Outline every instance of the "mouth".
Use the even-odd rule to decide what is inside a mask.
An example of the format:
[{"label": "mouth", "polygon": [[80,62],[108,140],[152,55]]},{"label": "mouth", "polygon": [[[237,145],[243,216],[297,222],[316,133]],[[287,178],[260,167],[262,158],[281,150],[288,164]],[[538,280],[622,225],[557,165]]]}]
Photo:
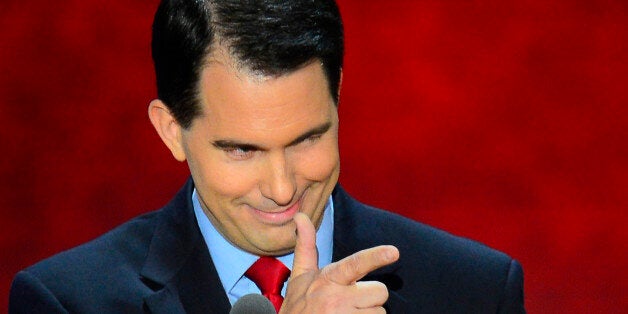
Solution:
[{"label": "mouth", "polygon": [[304,195],[302,195],[295,203],[287,207],[278,210],[268,211],[261,210],[250,206],[255,217],[260,221],[265,224],[273,225],[278,226],[284,225],[290,222],[293,218],[296,213],[300,210]]}]

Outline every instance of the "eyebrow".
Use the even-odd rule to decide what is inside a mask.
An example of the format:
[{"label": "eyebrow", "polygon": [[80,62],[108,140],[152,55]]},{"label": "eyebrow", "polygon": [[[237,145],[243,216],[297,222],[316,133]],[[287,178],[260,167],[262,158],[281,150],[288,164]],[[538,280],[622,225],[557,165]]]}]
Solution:
[{"label": "eyebrow", "polygon": [[[216,140],[211,144],[215,147],[221,149],[239,148],[245,150],[266,150],[258,145],[250,143],[242,142],[235,140]],[[294,146],[304,141],[308,138],[312,136],[321,135],[327,132],[331,127],[331,122],[328,121],[307,131],[290,142],[287,147]]]}]

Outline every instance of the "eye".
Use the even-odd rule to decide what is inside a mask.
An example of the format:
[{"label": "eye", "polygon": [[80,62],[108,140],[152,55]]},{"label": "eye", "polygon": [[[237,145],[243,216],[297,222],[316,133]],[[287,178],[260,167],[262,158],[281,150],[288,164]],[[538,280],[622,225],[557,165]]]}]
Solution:
[{"label": "eye", "polygon": [[324,134],[317,134],[310,136],[304,141],[307,143],[314,143],[319,140],[322,136]]},{"label": "eye", "polygon": [[252,149],[244,147],[228,147],[223,149],[228,156],[233,159],[238,160],[244,160],[248,159],[252,157],[255,151]]}]

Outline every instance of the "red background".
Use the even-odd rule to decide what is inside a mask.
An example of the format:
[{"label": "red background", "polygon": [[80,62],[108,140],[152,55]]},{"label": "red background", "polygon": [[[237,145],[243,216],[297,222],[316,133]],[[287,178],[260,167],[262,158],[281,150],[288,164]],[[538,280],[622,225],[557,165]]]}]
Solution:
[{"label": "red background", "polygon": [[[486,243],[517,258],[524,265],[527,309],[533,313],[624,312],[628,309],[626,257],[627,153],[628,6],[625,1],[530,0],[526,1],[464,1],[340,0],[346,27],[346,66],[340,107],[342,172],[341,183],[360,200]],[[5,308],[10,281],[15,272],[47,256],[93,238],[128,219],[166,203],[187,177],[187,165],[175,162],[152,129],[146,115],[147,103],[156,95],[150,57],[150,24],[158,1],[3,1],[0,5],[0,139],[2,144],[0,206],[0,309]]]}]

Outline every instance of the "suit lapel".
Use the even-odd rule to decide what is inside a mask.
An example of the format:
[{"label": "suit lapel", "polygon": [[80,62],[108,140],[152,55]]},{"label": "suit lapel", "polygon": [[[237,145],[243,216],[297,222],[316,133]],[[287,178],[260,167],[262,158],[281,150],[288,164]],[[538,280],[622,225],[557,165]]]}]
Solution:
[{"label": "suit lapel", "polygon": [[227,313],[231,307],[223,288],[197,224],[191,201],[193,186],[191,178],[182,189],[160,214],[145,263],[140,273],[142,280],[155,292],[145,297],[145,305],[152,313]]},{"label": "suit lapel", "polygon": [[[384,237],[377,233],[379,229],[371,225],[372,221],[360,216],[359,207],[363,205],[351,198],[338,184],[332,193],[334,205],[334,229],[333,262],[340,260],[354,253],[364,249],[379,245],[388,244],[376,242]],[[389,293],[389,297],[384,307],[386,308],[388,313],[402,313],[406,307],[407,300],[396,292],[403,286],[403,279],[396,273],[399,267],[396,263],[376,270],[366,276],[361,280],[368,281],[374,280],[382,282],[388,287]]]}]

